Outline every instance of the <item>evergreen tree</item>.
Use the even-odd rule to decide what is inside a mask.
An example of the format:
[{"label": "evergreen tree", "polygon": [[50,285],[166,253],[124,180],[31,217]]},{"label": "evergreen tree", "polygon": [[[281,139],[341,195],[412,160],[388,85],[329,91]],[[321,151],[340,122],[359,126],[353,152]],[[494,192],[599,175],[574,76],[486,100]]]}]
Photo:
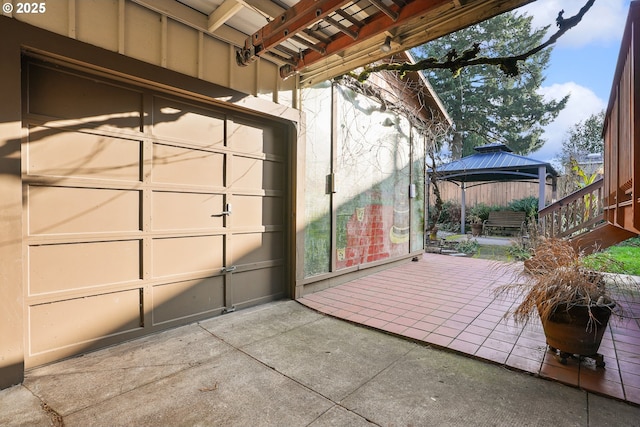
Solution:
[{"label": "evergreen tree", "polygon": [[[450,142],[453,159],[473,153],[473,147],[489,143],[498,142],[506,144],[516,153],[525,155],[540,148],[546,142],[542,137],[543,127],[553,121],[566,104],[568,96],[559,101],[546,101],[536,92],[544,80],[543,71],[549,64],[551,48],[547,48],[532,56],[519,66],[519,74],[514,77],[507,77],[500,67],[489,65],[464,66],[456,76],[447,70],[434,69],[423,71],[446,107],[456,129]],[[548,28],[532,29],[532,16],[510,12],[493,18],[415,48],[412,53],[417,59],[434,58],[451,58],[480,46],[480,55],[489,57],[517,55],[540,44]]]}]

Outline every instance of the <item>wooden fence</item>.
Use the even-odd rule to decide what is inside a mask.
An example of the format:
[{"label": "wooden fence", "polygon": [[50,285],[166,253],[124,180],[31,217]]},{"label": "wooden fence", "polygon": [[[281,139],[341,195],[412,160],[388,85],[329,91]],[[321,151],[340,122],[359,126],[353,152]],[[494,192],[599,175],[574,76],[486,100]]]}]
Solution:
[{"label": "wooden fence", "polygon": [[[469,183],[465,192],[467,209],[481,203],[490,206],[506,206],[512,201],[529,197],[538,197],[539,186],[537,182],[490,182],[480,185],[475,185],[479,183]],[[442,200],[445,202],[449,201],[460,204],[461,200],[461,191],[459,185],[449,182],[439,180],[438,184],[441,194]],[[552,203],[552,189],[551,184],[547,184],[545,195],[545,205]],[[435,199],[432,192],[430,196],[431,204]]]}]

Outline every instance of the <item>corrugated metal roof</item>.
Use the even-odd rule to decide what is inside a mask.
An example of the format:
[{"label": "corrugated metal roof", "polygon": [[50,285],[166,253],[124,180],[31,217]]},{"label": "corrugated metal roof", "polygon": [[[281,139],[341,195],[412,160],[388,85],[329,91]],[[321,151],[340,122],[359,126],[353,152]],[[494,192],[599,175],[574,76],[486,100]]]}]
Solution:
[{"label": "corrugated metal roof", "polygon": [[515,154],[504,144],[490,144],[475,148],[476,153],[458,160],[436,167],[438,179],[463,182],[494,181],[537,179],[539,166],[544,166],[546,170],[546,175],[554,177],[558,175],[550,164]]}]

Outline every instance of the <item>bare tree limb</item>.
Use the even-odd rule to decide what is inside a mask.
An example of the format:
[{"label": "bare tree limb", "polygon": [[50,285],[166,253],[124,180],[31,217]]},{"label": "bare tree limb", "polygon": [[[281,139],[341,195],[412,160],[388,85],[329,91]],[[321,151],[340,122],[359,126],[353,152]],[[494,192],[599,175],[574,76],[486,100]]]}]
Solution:
[{"label": "bare tree limb", "polygon": [[481,50],[480,43],[476,43],[469,49],[459,55],[453,50],[448,53],[445,61],[440,61],[436,58],[427,58],[415,63],[385,63],[366,68],[359,73],[347,74],[361,82],[365,81],[371,73],[387,70],[392,71],[404,72],[431,69],[449,69],[456,76],[462,68],[477,65],[491,65],[498,66],[505,75],[512,77],[519,75],[518,63],[525,60],[553,44],[570,29],[577,25],[592,6],[596,0],[588,0],[576,15],[567,19],[563,19],[564,10],[559,11],[556,22],[559,29],[545,42],[519,55],[500,57],[477,57]]}]

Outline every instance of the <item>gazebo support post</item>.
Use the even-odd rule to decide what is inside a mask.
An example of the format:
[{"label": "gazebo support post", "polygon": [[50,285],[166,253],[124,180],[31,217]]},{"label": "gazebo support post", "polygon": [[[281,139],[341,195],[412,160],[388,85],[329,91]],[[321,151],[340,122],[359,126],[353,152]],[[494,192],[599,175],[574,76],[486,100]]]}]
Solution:
[{"label": "gazebo support post", "polygon": [[[539,185],[539,200],[538,211],[542,210],[546,205],[545,201],[546,179],[546,166],[542,165],[538,167]],[[544,229],[545,225],[543,223],[543,219],[538,216],[538,225]],[[554,180],[555,182],[555,177]]]},{"label": "gazebo support post", "polygon": [[542,210],[545,206],[545,200],[546,178],[546,165],[542,165],[538,167],[539,189],[539,204],[538,211]]},{"label": "gazebo support post", "polygon": [[462,182],[461,185],[461,234],[465,235],[465,225],[466,211],[466,207],[465,192],[466,186],[465,182]]}]

